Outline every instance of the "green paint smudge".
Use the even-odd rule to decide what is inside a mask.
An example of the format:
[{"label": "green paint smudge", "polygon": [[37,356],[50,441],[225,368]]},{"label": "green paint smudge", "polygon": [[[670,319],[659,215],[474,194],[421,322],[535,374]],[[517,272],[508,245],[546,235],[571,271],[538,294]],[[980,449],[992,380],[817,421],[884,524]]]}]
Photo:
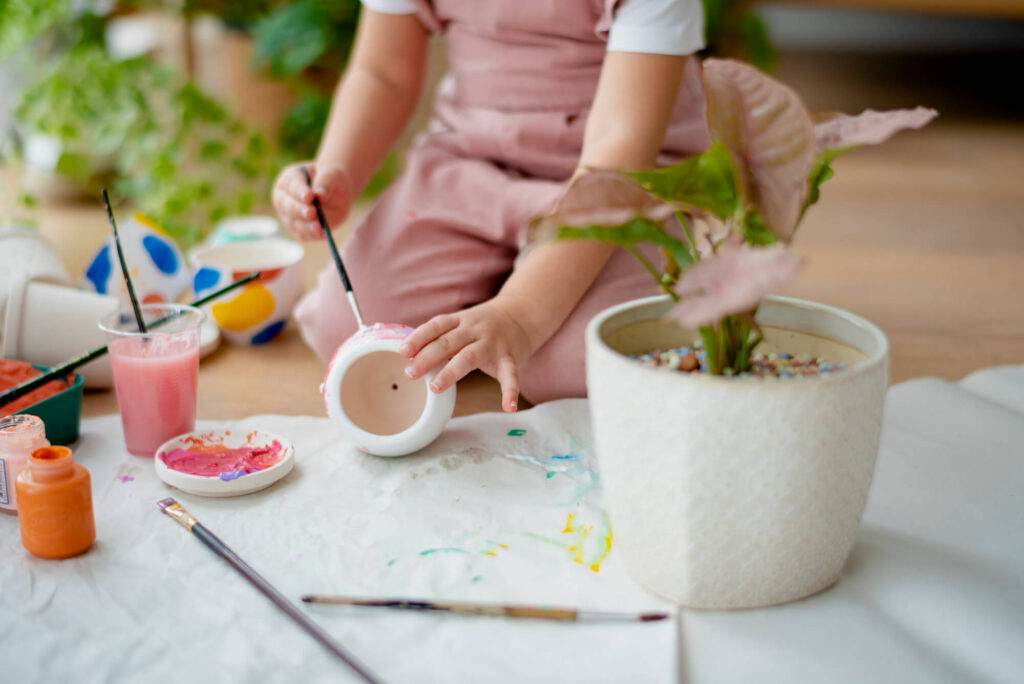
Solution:
[{"label": "green paint smudge", "polygon": [[546,478],[549,479],[553,478],[557,473],[554,471],[550,471],[546,473]]},{"label": "green paint smudge", "polygon": [[419,552],[419,556],[426,556],[438,553],[460,553],[464,554],[468,553],[466,550],[455,547],[446,547],[442,548],[437,548],[429,549]]},{"label": "green paint smudge", "polygon": [[526,434],[528,430],[522,429],[513,429],[508,432],[508,436],[521,436]]},{"label": "green paint smudge", "polygon": [[477,575],[472,578],[472,583],[476,583],[480,582],[483,578],[483,576],[479,575]]}]

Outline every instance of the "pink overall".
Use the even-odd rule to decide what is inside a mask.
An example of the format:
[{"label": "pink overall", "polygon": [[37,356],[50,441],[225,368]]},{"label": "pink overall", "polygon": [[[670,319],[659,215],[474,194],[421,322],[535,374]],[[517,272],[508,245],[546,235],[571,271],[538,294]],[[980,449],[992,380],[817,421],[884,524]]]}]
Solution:
[{"label": "pink overall", "polygon": [[[451,71],[438,89],[432,125],[407,154],[404,173],[386,190],[341,250],[366,321],[419,325],[438,314],[454,312],[492,298],[515,266],[529,219],[549,211],[579,159],[588,110],[594,97],[615,0],[419,0],[419,18],[429,30],[445,36]],[[533,403],[586,395],[584,365],[584,329],[590,318],[607,307],[656,292],[650,277],[628,253],[620,250],[614,255],[556,334],[520,369],[521,394]],[[346,306],[337,273],[329,266],[320,274],[317,287],[303,298],[295,312],[304,338],[322,359],[327,359],[358,327]],[[700,152],[709,144],[697,62],[691,57],[663,149],[662,163]]]}]

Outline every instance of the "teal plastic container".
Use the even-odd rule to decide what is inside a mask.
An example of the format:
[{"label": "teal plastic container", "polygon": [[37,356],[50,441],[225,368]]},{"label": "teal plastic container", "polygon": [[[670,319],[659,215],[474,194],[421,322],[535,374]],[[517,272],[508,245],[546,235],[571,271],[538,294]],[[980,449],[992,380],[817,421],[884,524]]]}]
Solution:
[{"label": "teal plastic container", "polygon": [[[15,414],[28,414],[37,416],[44,422],[47,440],[53,445],[69,446],[79,439],[80,431],[81,409],[84,379],[80,374],[74,373],[72,381],[65,390],[23,409]],[[50,368],[33,365],[44,373]]]}]

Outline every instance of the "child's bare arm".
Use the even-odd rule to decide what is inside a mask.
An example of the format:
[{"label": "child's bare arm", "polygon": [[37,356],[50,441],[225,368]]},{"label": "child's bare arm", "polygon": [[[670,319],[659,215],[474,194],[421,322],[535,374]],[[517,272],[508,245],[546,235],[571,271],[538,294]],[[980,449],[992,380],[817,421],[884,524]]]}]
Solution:
[{"label": "child's bare arm", "polygon": [[[500,380],[505,411],[516,409],[519,388],[516,369],[558,330],[600,272],[615,247],[593,242],[566,241],[540,244],[513,273],[495,298],[471,309],[433,318],[408,337],[403,352],[412,359],[406,372],[417,378],[447,358],[451,360],[434,380],[434,391],[442,391],[477,367]],[[685,65],[685,57],[610,51],[606,57],[586,130],[580,168],[653,167],[660,149],[671,117]]]},{"label": "child's bare arm", "polygon": [[[353,201],[361,192],[404,128],[418,101],[424,79],[428,34],[416,15],[394,15],[379,13],[364,7],[348,68],[336,89],[327,125],[314,163],[306,163],[312,174],[315,193],[320,199],[332,225],[337,225],[346,217]],[[275,183],[273,201],[283,223],[295,237],[308,239],[321,236],[312,204],[314,193],[308,189],[296,164],[283,170]]]}]

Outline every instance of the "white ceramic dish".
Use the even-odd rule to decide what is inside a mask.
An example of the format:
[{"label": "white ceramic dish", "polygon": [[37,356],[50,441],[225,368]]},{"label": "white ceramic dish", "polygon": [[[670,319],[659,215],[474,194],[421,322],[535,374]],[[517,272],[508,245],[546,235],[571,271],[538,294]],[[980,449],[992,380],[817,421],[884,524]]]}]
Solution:
[{"label": "white ceramic dish", "polygon": [[[188,493],[210,497],[227,497],[248,494],[268,487],[288,474],[294,466],[294,447],[291,442],[278,434],[260,430],[234,430],[212,429],[199,430],[172,438],[159,447],[154,458],[155,469],[159,478],[167,484]],[[200,439],[206,442],[219,442],[230,448],[237,448],[245,445],[258,446],[272,444],[275,440],[282,445],[283,456],[277,463],[267,469],[256,471],[226,481],[217,476],[205,476],[186,474],[170,468],[166,465],[160,455],[178,448],[189,449],[188,438]]]},{"label": "white ceramic dish", "polygon": [[206,357],[215,351],[219,346],[221,340],[221,336],[219,328],[216,322],[208,314],[204,319],[200,327],[200,341],[199,354],[201,359]]}]

